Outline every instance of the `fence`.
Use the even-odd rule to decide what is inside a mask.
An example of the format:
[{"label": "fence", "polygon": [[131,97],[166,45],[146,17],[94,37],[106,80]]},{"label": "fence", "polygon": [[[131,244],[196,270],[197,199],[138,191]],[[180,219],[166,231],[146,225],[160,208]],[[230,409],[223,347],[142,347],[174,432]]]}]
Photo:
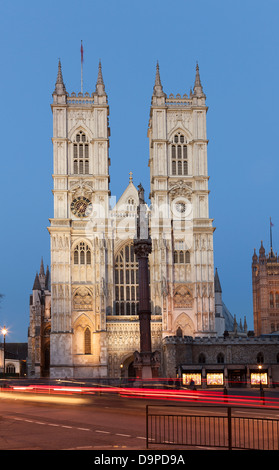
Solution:
[{"label": "fence", "polygon": [[[279,450],[279,420],[274,418],[255,416],[260,413],[258,408],[251,408],[242,410],[230,406],[218,407],[218,414],[217,407],[200,406],[190,412],[190,407],[180,407],[173,405],[165,407],[158,405],[147,405],[146,410],[146,445],[148,449],[150,445],[168,445],[195,447],[232,449],[261,450]],[[274,408],[265,408],[265,413],[270,409],[274,414]],[[244,410],[247,416],[241,416]],[[176,411],[179,407],[180,412]]]}]

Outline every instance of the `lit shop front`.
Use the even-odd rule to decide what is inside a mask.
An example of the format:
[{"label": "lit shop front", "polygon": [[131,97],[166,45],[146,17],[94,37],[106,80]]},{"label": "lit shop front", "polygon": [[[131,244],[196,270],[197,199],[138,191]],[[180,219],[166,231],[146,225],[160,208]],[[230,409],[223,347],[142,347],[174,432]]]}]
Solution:
[{"label": "lit shop front", "polygon": [[202,371],[206,373],[202,374],[201,372],[196,372],[182,371],[181,377],[183,386],[189,386],[194,383],[196,387],[206,386],[210,387],[214,386],[214,387],[218,386],[223,387],[224,385],[224,372]]},{"label": "lit shop front", "polygon": [[236,366],[228,365],[221,367],[208,365],[207,367],[195,368],[193,366],[182,365],[177,369],[178,376],[181,380],[181,385],[187,387],[194,384],[196,386],[202,388],[209,388],[213,387],[217,388],[230,387],[228,388],[237,387],[252,387],[269,386],[269,377],[270,373],[268,369],[251,367],[251,368],[239,364]]},{"label": "lit shop front", "polygon": [[266,386],[268,385],[268,375],[267,371],[263,370],[251,370],[250,372],[250,376],[251,386],[258,387],[261,385]]},{"label": "lit shop front", "polygon": [[194,383],[198,387],[224,387],[224,369],[214,369],[210,370],[210,369],[203,368],[196,370],[191,369],[186,366],[180,366],[178,371],[178,375],[182,380],[182,385],[187,387]]}]

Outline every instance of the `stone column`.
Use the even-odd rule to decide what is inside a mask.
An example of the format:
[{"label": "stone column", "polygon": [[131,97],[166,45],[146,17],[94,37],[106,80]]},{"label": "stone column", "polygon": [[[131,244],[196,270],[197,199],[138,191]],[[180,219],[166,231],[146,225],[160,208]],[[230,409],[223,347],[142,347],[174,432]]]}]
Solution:
[{"label": "stone column", "polygon": [[137,220],[137,237],[134,241],[134,248],[138,262],[139,284],[139,311],[138,309],[140,328],[140,352],[134,352],[134,365],[138,373],[138,377],[145,378],[150,378],[158,376],[159,361],[158,352],[152,353],[151,338],[151,329],[150,325],[151,317],[149,275],[148,257],[152,250],[152,243],[149,236],[147,207],[144,201],[144,192],[142,186],[139,184],[139,202]]}]

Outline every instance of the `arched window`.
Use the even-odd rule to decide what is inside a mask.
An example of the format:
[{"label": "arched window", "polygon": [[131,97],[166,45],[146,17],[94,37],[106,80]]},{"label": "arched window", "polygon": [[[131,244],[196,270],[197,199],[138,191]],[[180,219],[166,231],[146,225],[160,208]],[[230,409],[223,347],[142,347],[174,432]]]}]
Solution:
[{"label": "arched window", "polygon": [[132,243],[122,248],[122,249],[117,255],[115,261],[115,315],[133,315],[137,314],[138,298],[138,265],[134,251],[134,247]]},{"label": "arched window", "polygon": [[190,251],[185,249],[185,245],[183,241],[177,241],[176,243],[175,241],[174,252],[174,263],[177,264],[189,264],[190,262]]},{"label": "arched window", "polygon": [[75,247],[74,252],[74,264],[77,265],[90,265],[91,263],[91,251],[88,245],[87,246],[84,242],[81,242]]},{"label": "arched window", "polygon": [[270,297],[269,295],[270,301],[270,308],[273,308],[274,306],[274,299],[273,292],[270,292]]},{"label": "arched window", "polygon": [[91,333],[89,328],[88,327],[85,329],[84,336],[84,354],[91,354]]},{"label": "arched window", "polygon": [[75,136],[73,147],[73,170],[74,174],[89,174],[89,145],[88,140],[84,132],[80,130]]},{"label": "arched window", "polygon": [[276,293],[275,296],[275,304],[276,308],[279,308],[279,293]]},{"label": "arched window", "polygon": [[6,373],[9,374],[15,374],[16,371],[15,368],[14,364],[10,363],[9,362],[6,366]]},{"label": "arched window", "polygon": [[262,352],[258,353],[257,358],[257,363],[259,364],[263,364],[264,360],[264,357],[262,353],[260,353]]},{"label": "arched window", "polygon": [[187,142],[185,136],[179,132],[174,136],[171,146],[171,153],[172,171],[172,175],[188,175],[188,163],[187,146]]},{"label": "arched window", "polygon": [[176,332],[176,336],[181,337],[183,336],[183,333],[181,327],[178,327]]},{"label": "arched window", "polygon": [[220,363],[224,363],[224,355],[221,353],[220,352],[217,356],[217,363],[222,364]]},{"label": "arched window", "polygon": [[204,353],[200,353],[198,360],[199,364],[205,364],[206,360]]}]

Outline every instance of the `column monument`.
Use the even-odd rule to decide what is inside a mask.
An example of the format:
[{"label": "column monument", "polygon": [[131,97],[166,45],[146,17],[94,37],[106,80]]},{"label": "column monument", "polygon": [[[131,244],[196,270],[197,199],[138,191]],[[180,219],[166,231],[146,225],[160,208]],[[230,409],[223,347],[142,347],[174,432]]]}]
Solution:
[{"label": "column monument", "polygon": [[141,184],[138,186],[139,202],[137,213],[137,234],[134,243],[134,250],[138,260],[139,288],[139,306],[138,310],[140,329],[140,352],[136,351],[134,354],[134,366],[137,372],[138,378],[147,379],[158,377],[158,371],[160,364],[160,356],[158,350],[152,353],[151,338],[151,310],[150,299],[149,272],[148,257],[152,250],[152,242],[149,233],[149,223],[148,210],[144,198],[144,190]]}]

